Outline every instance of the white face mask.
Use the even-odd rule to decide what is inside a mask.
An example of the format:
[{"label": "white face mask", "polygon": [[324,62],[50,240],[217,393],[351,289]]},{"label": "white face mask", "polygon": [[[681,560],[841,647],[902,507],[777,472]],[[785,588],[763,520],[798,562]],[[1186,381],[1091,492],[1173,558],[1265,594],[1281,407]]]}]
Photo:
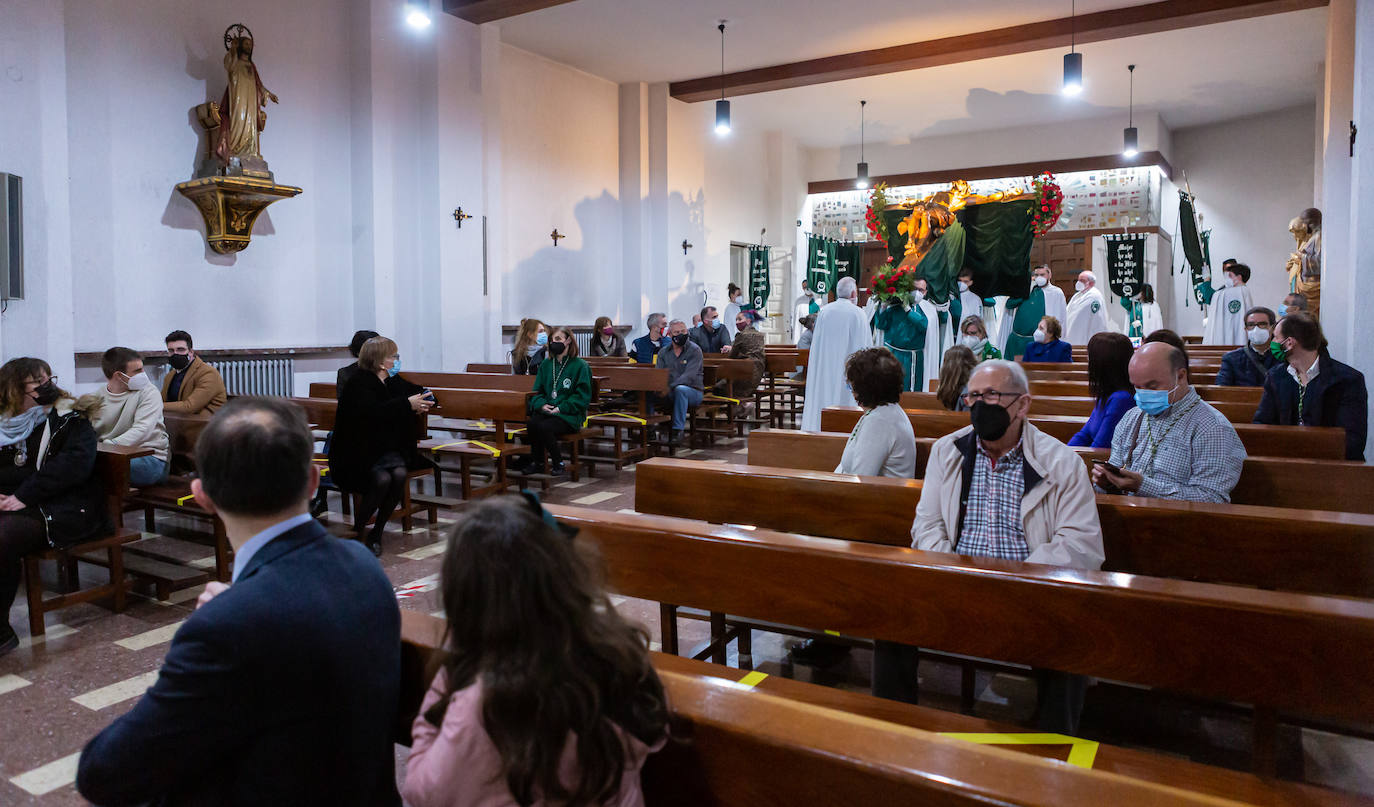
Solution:
[{"label": "white face mask", "polygon": [[976,353],[980,352],[985,344],[986,340],[975,335],[971,334],[965,334],[961,339],[961,343]]},{"label": "white face mask", "polygon": [[918,304],[923,301],[925,297],[925,293],[919,290],[913,290],[913,303]]},{"label": "white face mask", "polygon": [[803,294],[809,298],[814,297],[814,291],[810,289],[804,289]]},{"label": "white face mask", "polygon": [[1268,344],[1271,341],[1270,332],[1264,328],[1256,327],[1252,327],[1247,332],[1248,339],[1252,345],[1259,346]]},{"label": "white face mask", "polygon": [[1034,276],[1033,281],[1034,285],[1038,287],[1045,287],[1048,282],[1048,278],[1041,276]]},{"label": "white face mask", "polygon": [[151,383],[149,377],[142,371],[131,376],[127,376],[127,387],[132,391],[138,391],[147,388]]},{"label": "white face mask", "polygon": [[1075,285],[1075,290],[1078,292],[1084,292],[1087,288],[1086,284],[1081,281],[1077,281]]},{"label": "white face mask", "polygon": [[1238,287],[1242,285],[1241,279],[1237,276],[1231,276],[1229,279],[1229,285],[1232,287]]},{"label": "white face mask", "polygon": [[1045,343],[1047,340],[1047,333],[1042,329],[1037,329],[1032,337],[1036,343]]},{"label": "white face mask", "polygon": [[968,292],[970,287],[969,283],[963,281],[959,281],[958,285],[961,293]]}]

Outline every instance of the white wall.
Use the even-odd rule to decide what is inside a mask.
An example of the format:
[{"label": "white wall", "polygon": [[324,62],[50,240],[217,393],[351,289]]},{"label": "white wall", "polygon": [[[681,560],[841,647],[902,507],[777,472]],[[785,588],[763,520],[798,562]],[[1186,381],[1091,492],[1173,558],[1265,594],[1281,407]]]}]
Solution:
[{"label": "white wall", "polygon": [[[1314,152],[1312,146],[1315,106],[1306,106],[1200,127],[1178,130],[1173,133],[1175,181],[1181,184],[1185,170],[1203,218],[1203,228],[1211,228],[1210,253],[1217,266],[1213,285],[1221,286],[1220,262],[1232,256],[1251,267],[1253,274],[1249,284],[1255,304],[1275,308],[1289,291],[1284,266],[1295,245],[1287,229],[1290,220],[1313,203]],[[1186,308],[1175,308],[1175,323],[1182,334],[1201,334],[1201,314],[1195,303]],[[1176,195],[1166,197],[1164,221],[1168,230],[1176,215]]]}]

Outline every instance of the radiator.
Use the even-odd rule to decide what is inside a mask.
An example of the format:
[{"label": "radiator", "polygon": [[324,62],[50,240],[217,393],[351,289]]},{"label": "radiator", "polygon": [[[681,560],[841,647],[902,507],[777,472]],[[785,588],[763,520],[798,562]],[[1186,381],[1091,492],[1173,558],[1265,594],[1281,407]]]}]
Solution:
[{"label": "radiator", "polygon": [[589,332],[574,332],[574,335],[578,350],[578,355],[584,357],[590,355],[592,334]]},{"label": "radiator", "polygon": [[221,359],[209,363],[220,372],[225,382],[227,393],[232,396],[278,396],[291,397],[294,393],[294,376],[293,359],[289,357]]}]

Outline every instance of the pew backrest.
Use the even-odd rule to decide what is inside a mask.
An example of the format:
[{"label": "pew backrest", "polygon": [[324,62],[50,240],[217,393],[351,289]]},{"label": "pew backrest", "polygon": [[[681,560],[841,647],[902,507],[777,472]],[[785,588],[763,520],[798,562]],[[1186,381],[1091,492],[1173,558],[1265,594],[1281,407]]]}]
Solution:
[{"label": "pew backrest", "polygon": [[471,373],[482,373],[513,374],[513,368],[508,364],[469,363],[466,367],[466,372]]}]

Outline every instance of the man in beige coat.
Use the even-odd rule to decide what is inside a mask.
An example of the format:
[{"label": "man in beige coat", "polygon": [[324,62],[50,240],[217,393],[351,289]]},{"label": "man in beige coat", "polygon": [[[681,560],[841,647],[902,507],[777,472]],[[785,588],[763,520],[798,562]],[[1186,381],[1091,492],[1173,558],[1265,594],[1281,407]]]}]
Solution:
[{"label": "man in beige coat", "polygon": [[169,370],[163,378],[162,395],[164,402],[164,412],[180,414],[212,414],[227,401],[225,382],[216,369],[198,358],[195,352],[190,334],[178,329],[166,336]]},{"label": "man in beige coat", "polygon": [[[1020,366],[1012,362],[992,360],[981,363],[969,379],[965,402],[970,406],[971,426],[939,439],[932,449],[912,530],[912,545],[915,549],[1097,570],[1105,558],[1094,493],[1083,460],[1062,442],[1042,432],[1028,421],[1031,399],[1027,377]],[[1085,678],[1047,670],[1036,670],[1039,683],[1037,723],[1040,730],[1067,733],[1076,732],[1086,687]],[[873,694],[915,703],[916,697],[916,648],[881,642],[874,649]],[[1059,630],[1062,626],[1046,626],[1046,630]]]}]

